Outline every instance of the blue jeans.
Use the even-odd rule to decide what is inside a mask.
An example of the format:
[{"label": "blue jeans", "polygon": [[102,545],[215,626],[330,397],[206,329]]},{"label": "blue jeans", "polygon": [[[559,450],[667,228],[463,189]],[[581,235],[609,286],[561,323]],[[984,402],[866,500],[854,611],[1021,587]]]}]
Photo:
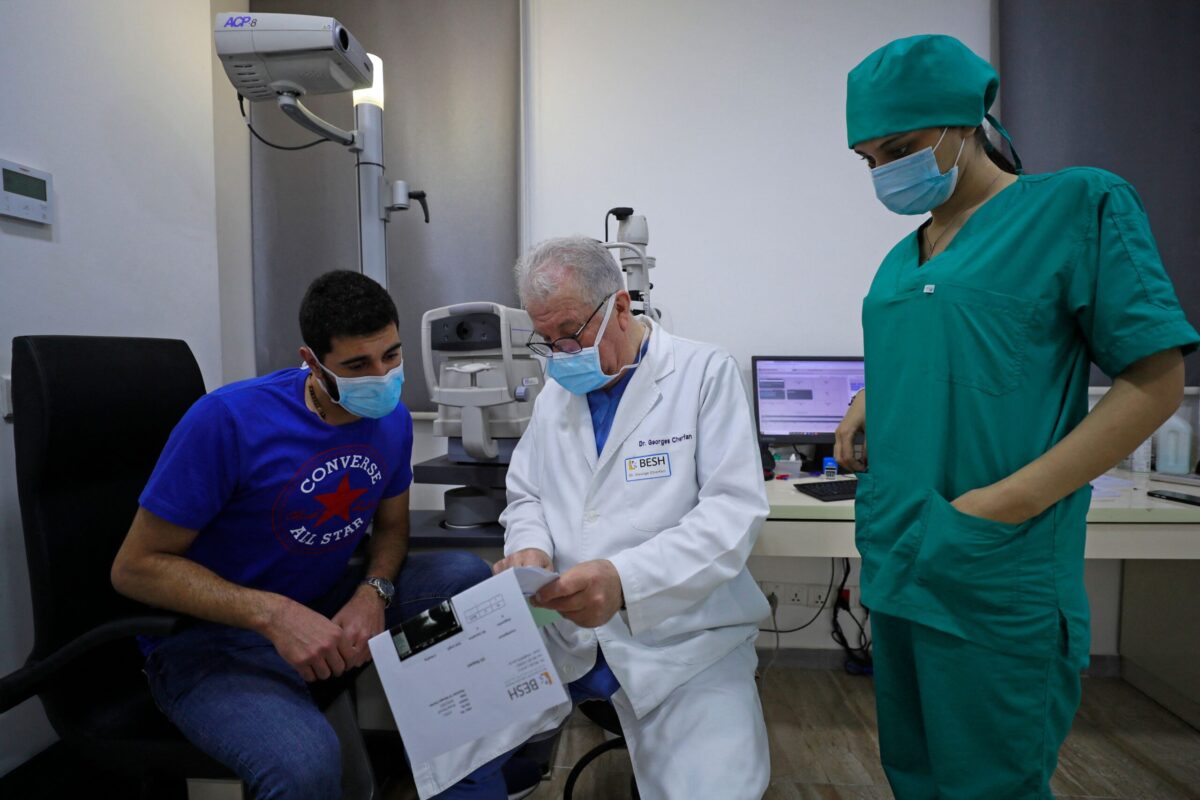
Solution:
[{"label": "blue jeans", "polygon": [[[257,800],[337,800],[341,795],[341,754],[338,738],[313,699],[310,687],[279,654],[268,639],[252,631],[201,621],[161,641],[147,658],[145,669],[153,697],[161,710],[195,745],[235,771]],[[390,627],[491,576],[490,567],[478,557],[462,552],[410,554],[395,582],[396,595],[385,616]],[[485,765],[440,796],[439,800],[503,800],[507,796],[501,769],[506,756]],[[312,607],[331,617],[356,589],[362,574],[350,570],[342,584]]]}]

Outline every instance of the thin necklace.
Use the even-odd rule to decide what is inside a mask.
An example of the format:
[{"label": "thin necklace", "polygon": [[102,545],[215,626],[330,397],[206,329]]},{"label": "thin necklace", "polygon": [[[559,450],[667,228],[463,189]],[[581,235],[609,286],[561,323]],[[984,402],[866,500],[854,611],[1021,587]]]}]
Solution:
[{"label": "thin necklace", "polygon": [[992,187],[1004,173],[1000,171],[985,188],[982,199],[977,203],[972,206],[965,207],[956,214],[947,225],[930,244],[926,261],[933,258],[935,249],[937,244],[953,226],[963,214],[970,210],[976,209],[984,203],[988,198],[988,193]]},{"label": "thin necklace", "polygon": [[312,383],[313,375],[309,375],[308,392],[317,412],[322,420],[326,420],[326,413],[316,394]]}]

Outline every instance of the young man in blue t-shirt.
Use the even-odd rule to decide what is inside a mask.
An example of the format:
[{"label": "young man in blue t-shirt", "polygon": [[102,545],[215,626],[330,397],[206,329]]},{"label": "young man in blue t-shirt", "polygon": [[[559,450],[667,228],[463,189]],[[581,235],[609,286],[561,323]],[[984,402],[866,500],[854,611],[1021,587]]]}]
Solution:
[{"label": "young man in blue t-shirt", "polygon": [[[412,419],[400,400],[403,362],[396,307],[383,287],[357,272],[333,271],[321,276],[309,286],[299,310],[304,366],[233,384],[200,398],[175,428],[145,489],[135,519],[111,569],[114,587],[131,598],[186,615],[196,620],[168,638],[142,641],[151,690],[159,707],[192,742],[238,773],[256,798],[335,798],[340,796],[340,745],[314,701],[307,684],[339,676],[370,661],[368,638],[490,576],[487,563],[466,553],[408,554]],[[490,764],[442,797],[505,797],[499,764]],[[366,573],[348,568],[349,557],[371,527]]]}]

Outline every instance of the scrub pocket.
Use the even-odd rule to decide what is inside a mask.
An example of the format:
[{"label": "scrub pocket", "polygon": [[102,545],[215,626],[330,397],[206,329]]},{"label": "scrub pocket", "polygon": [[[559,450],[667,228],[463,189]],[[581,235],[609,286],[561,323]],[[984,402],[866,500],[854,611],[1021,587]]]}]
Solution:
[{"label": "scrub pocket", "polygon": [[861,556],[865,557],[870,548],[872,533],[871,521],[875,502],[875,477],[868,472],[856,473],[858,482],[856,489],[854,506],[856,546]]},{"label": "scrub pocket", "polygon": [[935,350],[930,366],[936,379],[974,388],[991,395],[999,396],[1014,391],[1023,381],[1032,320],[1036,306],[1033,302],[1010,295],[958,285],[941,283],[930,286],[911,301],[917,305],[924,303],[922,326],[928,335],[919,337],[922,344]]},{"label": "scrub pocket", "polygon": [[935,595],[948,608],[978,618],[1010,616],[1016,604],[1023,600],[1030,522],[1014,525],[971,516],[960,512],[936,491],[930,490],[922,542],[915,563],[915,580]]}]

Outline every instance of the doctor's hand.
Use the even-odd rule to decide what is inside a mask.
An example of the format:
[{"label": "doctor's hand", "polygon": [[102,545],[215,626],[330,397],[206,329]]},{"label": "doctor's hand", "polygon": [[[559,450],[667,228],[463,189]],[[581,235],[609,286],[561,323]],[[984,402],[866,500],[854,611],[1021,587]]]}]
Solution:
[{"label": "doctor's hand", "polygon": [[534,548],[526,548],[515,552],[511,555],[495,563],[492,569],[494,575],[510,568],[520,566],[534,566],[553,571],[553,564],[549,555],[540,549]]},{"label": "doctor's hand", "polygon": [[[834,457],[843,468],[857,472],[864,472],[867,467],[867,444],[865,434],[866,419],[865,414],[866,397],[864,388],[855,396],[842,420],[835,431]],[[860,432],[864,433],[862,448],[862,461],[854,457],[854,438]]]},{"label": "doctor's hand", "polygon": [[270,640],[282,658],[294,667],[304,680],[308,682],[340,675],[346,670],[346,663],[340,651],[343,634],[342,628],[321,614],[288,598],[276,595],[277,600],[266,624],[258,631]]},{"label": "doctor's hand", "polygon": [[542,588],[533,598],[533,605],[556,611],[564,617],[582,627],[595,628],[607,623],[620,609],[623,603],[623,591],[620,576],[613,564],[607,560],[594,560],[582,563],[568,570],[551,583]]},{"label": "doctor's hand", "polygon": [[368,640],[385,629],[384,602],[377,591],[370,585],[361,585],[353,596],[331,620],[342,629],[343,635],[339,645],[339,653],[345,662],[348,670],[358,667],[372,660]]}]

